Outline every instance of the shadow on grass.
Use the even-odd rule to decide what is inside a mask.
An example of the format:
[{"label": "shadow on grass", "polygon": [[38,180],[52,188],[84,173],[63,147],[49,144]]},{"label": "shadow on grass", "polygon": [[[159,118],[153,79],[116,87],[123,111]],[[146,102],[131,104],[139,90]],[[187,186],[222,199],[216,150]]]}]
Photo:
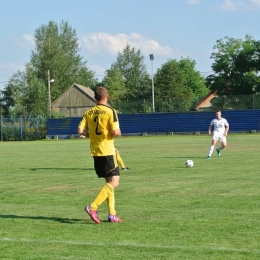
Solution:
[{"label": "shadow on grass", "polygon": [[80,219],[74,219],[54,217],[36,216],[27,216],[9,215],[0,215],[0,218],[7,219],[24,219],[41,220],[47,220],[54,221],[62,223],[70,224],[83,223],[84,221],[84,224],[88,223],[88,221]]},{"label": "shadow on grass", "polygon": [[95,169],[93,168],[30,168],[31,171],[44,170],[58,170],[65,171],[63,170],[67,171],[76,170],[89,171],[91,170],[92,171]]},{"label": "shadow on grass", "polygon": [[183,159],[191,157],[189,158],[206,158],[207,157],[207,153],[206,156],[160,156],[162,157],[158,156],[158,158],[164,158],[168,159],[177,158],[185,158]]}]

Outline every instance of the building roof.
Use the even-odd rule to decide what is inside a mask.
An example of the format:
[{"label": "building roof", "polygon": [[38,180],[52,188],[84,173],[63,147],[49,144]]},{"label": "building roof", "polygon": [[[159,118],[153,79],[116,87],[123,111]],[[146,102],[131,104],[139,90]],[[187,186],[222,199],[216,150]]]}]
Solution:
[{"label": "building roof", "polygon": [[96,101],[94,97],[94,91],[89,88],[76,83],[75,83],[60,96],[54,101],[52,102],[52,106],[54,107],[62,102],[66,97],[72,93],[73,89],[75,92],[75,89],[81,93],[90,100],[96,103]]},{"label": "building roof", "polygon": [[211,102],[211,99],[215,97],[217,92],[216,90],[215,92],[211,92],[204,98],[202,100],[195,108],[195,110],[199,110],[201,108],[209,108],[211,105],[210,100]]},{"label": "building roof", "polygon": [[75,84],[71,87],[75,86],[73,87],[77,88],[83,92],[92,99],[93,99],[94,102],[96,102],[95,98],[94,97],[94,91],[92,90],[88,87],[87,87],[74,83]]}]

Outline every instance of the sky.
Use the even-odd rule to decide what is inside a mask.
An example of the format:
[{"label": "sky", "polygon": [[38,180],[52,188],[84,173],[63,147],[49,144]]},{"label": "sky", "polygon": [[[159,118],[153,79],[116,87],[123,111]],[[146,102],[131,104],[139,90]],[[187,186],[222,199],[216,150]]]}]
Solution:
[{"label": "sky", "polygon": [[[148,73],[155,73],[169,59],[190,58],[196,62],[195,68],[204,75],[209,75],[212,71],[211,66],[214,61],[210,58],[217,41],[226,37],[244,40],[247,34],[256,40],[260,40],[260,0],[95,0],[0,0],[0,89],[3,89],[14,73],[24,70],[26,63],[30,62],[31,51],[35,50],[34,37],[35,30],[42,25],[48,25],[49,21],[55,21],[58,25],[63,21],[67,22],[76,31],[80,48],[79,53],[87,63],[87,67],[94,71],[97,79],[102,82],[105,72],[117,58],[118,53],[124,49],[127,43],[136,48],[141,50]],[[154,54],[154,60],[150,61],[149,54]]]}]

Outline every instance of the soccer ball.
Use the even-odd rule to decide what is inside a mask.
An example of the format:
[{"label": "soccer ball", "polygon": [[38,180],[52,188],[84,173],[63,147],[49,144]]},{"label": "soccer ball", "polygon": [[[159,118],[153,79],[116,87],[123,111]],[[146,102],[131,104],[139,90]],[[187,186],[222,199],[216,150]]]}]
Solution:
[{"label": "soccer ball", "polygon": [[185,163],[186,167],[193,167],[194,163],[192,160],[187,160]]}]

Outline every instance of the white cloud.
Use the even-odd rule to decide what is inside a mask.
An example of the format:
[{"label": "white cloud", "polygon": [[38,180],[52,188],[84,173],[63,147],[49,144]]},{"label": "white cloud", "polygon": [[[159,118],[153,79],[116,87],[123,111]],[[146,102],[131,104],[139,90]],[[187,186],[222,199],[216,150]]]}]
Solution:
[{"label": "white cloud", "polygon": [[19,40],[18,44],[21,48],[25,48],[30,47],[31,49],[31,46],[35,44],[35,40],[33,35],[27,34],[25,34],[23,35],[21,40]]},{"label": "white cloud", "polygon": [[33,35],[25,34],[23,35],[23,39],[33,44],[35,43],[35,39]]},{"label": "white cloud", "polygon": [[0,68],[2,69],[11,71],[16,72],[19,70],[21,71],[25,69],[25,66],[23,65],[18,64],[14,63],[10,63],[12,62],[8,63],[0,64]]},{"label": "white cloud", "polygon": [[200,4],[200,0],[189,0],[185,3],[192,5],[199,5]]},{"label": "white cloud", "polygon": [[131,47],[134,47],[141,50],[141,52],[146,54],[152,52],[159,55],[168,56],[173,52],[171,48],[167,46],[161,46],[157,41],[141,36],[140,34],[134,33],[129,34],[129,35],[121,33],[115,34],[114,35],[106,33],[92,33],[82,37],[80,40],[80,46],[90,52],[102,55],[108,53],[112,55],[116,55],[125,48],[126,44],[129,43]]},{"label": "white cloud", "polygon": [[224,10],[225,11],[234,11],[253,10],[257,8],[260,8],[260,0],[251,0],[247,1],[233,0],[225,0],[223,4],[221,6],[220,4],[220,9]]},{"label": "white cloud", "polygon": [[10,62],[8,63],[6,63],[0,64],[0,80],[1,78],[0,86],[0,90],[3,89],[5,84],[7,84],[10,79],[11,75],[19,71],[24,71],[26,66]]},{"label": "white cloud", "polygon": [[234,11],[236,9],[236,5],[233,1],[229,0],[225,0],[224,4],[223,4],[219,7],[223,10],[228,11]]},{"label": "white cloud", "polygon": [[104,76],[104,71],[107,70],[103,67],[99,65],[88,65],[88,68],[93,71],[95,72],[96,76]]},{"label": "white cloud", "polygon": [[258,8],[260,8],[260,0],[250,0],[250,1],[252,4],[253,5]]}]

